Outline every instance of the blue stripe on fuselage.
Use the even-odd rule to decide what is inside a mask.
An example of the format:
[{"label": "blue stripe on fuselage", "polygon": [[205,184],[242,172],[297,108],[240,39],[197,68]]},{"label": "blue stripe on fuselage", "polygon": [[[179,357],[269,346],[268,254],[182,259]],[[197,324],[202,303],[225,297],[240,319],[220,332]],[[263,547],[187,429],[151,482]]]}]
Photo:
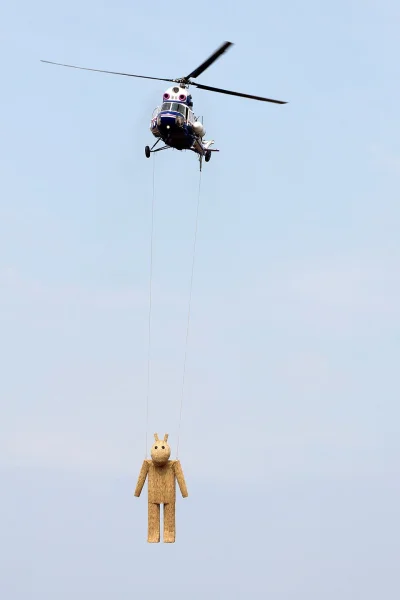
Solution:
[{"label": "blue stripe on fuselage", "polygon": [[178,111],[160,111],[158,115],[158,116],[165,117],[173,117],[180,116],[184,119],[184,115]]}]

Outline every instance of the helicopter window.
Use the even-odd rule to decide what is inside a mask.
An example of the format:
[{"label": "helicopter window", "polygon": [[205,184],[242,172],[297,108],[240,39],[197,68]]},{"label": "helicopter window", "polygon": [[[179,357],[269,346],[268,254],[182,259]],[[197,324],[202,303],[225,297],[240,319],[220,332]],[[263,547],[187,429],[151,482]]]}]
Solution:
[{"label": "helicopter window", "polygon": [[172,103],[172,107],[171,110],[174,111],[179,112],[186,117],[186,114],[187,110],[186,106],[180,103]]},{"label": "helicopter window", "polygon": [[171,103],[169,102],[165,103],[163,103],[161,109],[161,110],[165,111],[167,110],[171,110]]}]

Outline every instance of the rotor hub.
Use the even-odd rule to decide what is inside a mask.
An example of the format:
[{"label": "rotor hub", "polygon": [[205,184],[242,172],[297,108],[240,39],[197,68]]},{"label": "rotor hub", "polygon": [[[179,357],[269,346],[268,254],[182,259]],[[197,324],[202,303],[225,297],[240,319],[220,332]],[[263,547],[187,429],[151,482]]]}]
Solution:
[{"label": "rotor hub", "polygon": [[190,80],[184,77],[182,78],[180,78],[173,80],[175,83],[179,83],[182,88],[186,88],[187,89],[191,83]]}]

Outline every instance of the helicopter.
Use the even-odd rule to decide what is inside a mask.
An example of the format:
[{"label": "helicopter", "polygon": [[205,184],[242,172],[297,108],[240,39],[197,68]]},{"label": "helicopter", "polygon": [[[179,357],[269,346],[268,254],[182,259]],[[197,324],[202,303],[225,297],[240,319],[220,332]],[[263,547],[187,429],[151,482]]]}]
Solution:
[{"label": "helicopter", "polygon": [[[261,101],[279,104],[287,104],[287,102],[223,89],[209,86],[191,81],[198,77],[232,46],[232,42],[226,41],[206,60],[188,75],[177,79],[171,79],[154,77],[82,67],[44,60],[40,62],[61,66],[78,69],[139,78],[170,82],[174,84],[164,92],[161,105],[154,109],[150,124],[150,130],[156,140],[152,147],[146,145],[145,150],[145,156],[149,159],[152,153],[168,149],[189,150],[197,154],[200,162],[200,172],[202,169],[202,159],[209,163],[212,153],[220,151],[210,147],[214,144],[214,140],[203,140],[206,133],[203,123],[193,112],[193,99],[188,90],[190,85],[199,89]],[[160,141],[164,143],[163,147],[156,148]]]}]

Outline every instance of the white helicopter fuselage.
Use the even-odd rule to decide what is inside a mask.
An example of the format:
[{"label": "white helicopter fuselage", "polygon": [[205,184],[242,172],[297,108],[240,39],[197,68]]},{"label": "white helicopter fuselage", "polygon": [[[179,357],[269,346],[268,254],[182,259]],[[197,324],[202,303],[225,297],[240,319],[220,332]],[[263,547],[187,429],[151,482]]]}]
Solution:
[{"label": "white helicopter fuselage", "polygon": [[157,138],[161,138],[169,146],[181,150],[194,148],[198,146],[199,150],[202,146],[202,140],[206,132],[202,122],[194,115],[192,98],[187,89],[178,85],[175,85],[166,90],[163,95],[163,103],[154,110],[150,125],[150,129],[153,135]]}]

